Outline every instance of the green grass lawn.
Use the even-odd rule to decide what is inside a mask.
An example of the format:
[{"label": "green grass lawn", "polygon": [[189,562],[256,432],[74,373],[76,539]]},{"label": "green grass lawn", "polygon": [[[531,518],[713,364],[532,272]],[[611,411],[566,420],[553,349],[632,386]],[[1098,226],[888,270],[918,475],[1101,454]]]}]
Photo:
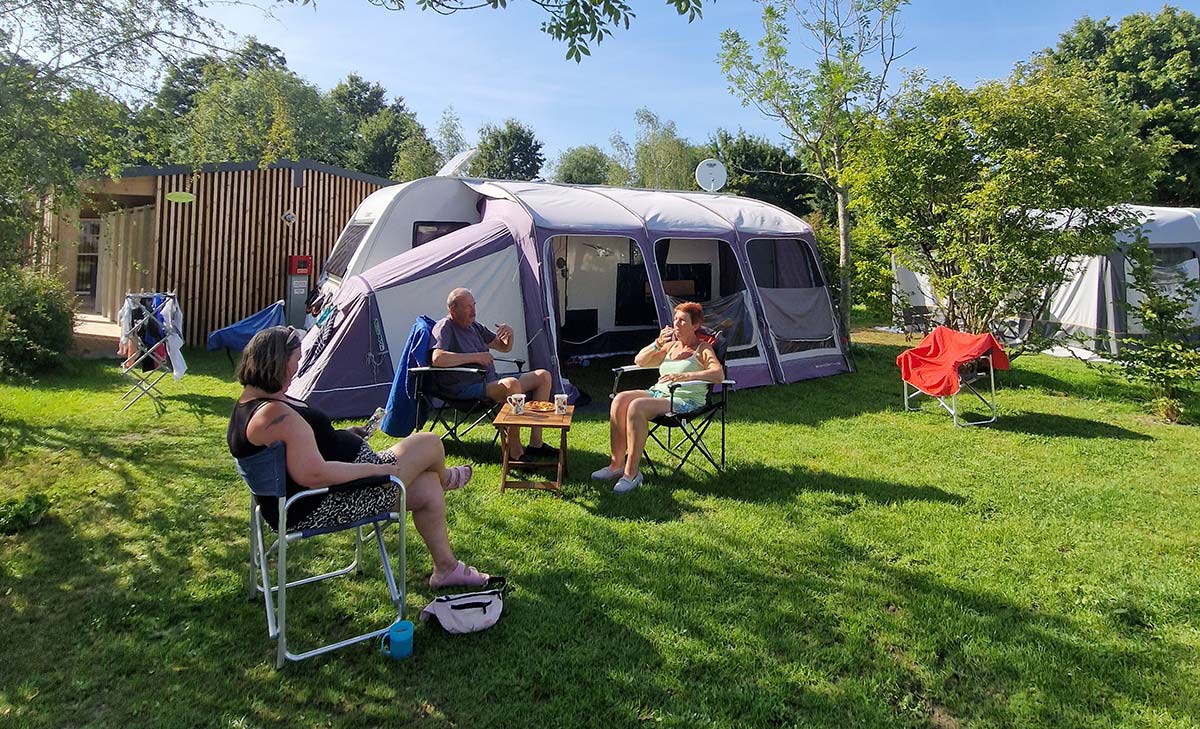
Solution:
[{"label": "green grass lawn", "polygon": [[[82,362],[31,385],[0,385],[0,491],[11,498],[38,489],[54,500],[43,522],[0,540],[0,726],[382,726],[421,722],[436,726],[1014,726],[1198,726],[1200,719],[1200,427],[1160,425],[1146,416],[1128,388],[1074,362],[1026,356],[1000,378],[1001,421],[992,427],[956,430],[934,405],[914,414],[901,411],[895,337],[867,333],[855,347],[858,374],[732,394],[728,473],[716,478],[695,470],[620,497],[586,479],[606,459],[607,422],[602,410],[578,416],[570,435],[571,479],[563,499],[525,492],[498,493],[499,468],[481,433],[470,452],[483,463],[469,488],[449,495],[450,537],[463,559],[514,584],[500,624],[481,635],[449,636],[418,625],[413,658],[395,663],[364,644],[275,672],[262,607],[245,599],[247,497],[227,454],[224,433],[236,388],[225,356],[190,352],[187,378],[163,382],[168,412],[159,418],[146,403],[117,413],[125,383],[112,363]],[[344,636],[386,620],[390,608],[375,558],[364,576],[298,589],[290,601],[295,648],[304,649],[320,626]],[[409,618],[430,601],[428,554],[409,530]],[[307,544],[296,550],[319,566],[334,563],[344,552]],[[600,401],[611,381],[595,366],[578,376]]]}]

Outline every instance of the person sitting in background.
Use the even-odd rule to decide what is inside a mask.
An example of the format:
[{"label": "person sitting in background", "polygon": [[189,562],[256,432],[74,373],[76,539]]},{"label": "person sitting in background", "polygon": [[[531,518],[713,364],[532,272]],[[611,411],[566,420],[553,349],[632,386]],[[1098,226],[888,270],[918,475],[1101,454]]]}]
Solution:
[{"label": "person sitting in background", "polygon": [[[553,379],[548,371],[541,369],[501,378],[496,371],[490,349],[503,353],[511,352],[513,345],[513,329],[506,324],[498,324],[494,332],[476,321],[476,302],[470,290],[456,287],[447,297],[448,315],[435,324],[432,331],[430,364],[434,367],[479,367],[485,370],[484,379],[465,373],[439,373],[438,385],[448,395],[457,399],[488,399],[502,404],[512,394],[530,394],[534,400],[547,401],[550,395]],[[557,459],[558,451],[542,442],[542,428],[530,428],[529,449],[522,448],[517,428],[513,427],[508,432],[509,457],[518,461],[526,454]]]},{"label": "person sitting in background", "polygon": [[[395,476],[405,484],[407,509],[434,562],[431,587],[486,585],[489,576],[457,560],[449,543],[445,518],[444,491],[459,488],[471,480],[470,466],[447,468],[441,439],[430,433],[417,433],[381,452],[375,452],[357,432],[334,429],[328,416],[285,393],[299,366],[301,338],[292,327],[272,327],[256,333],[245,348],[235,376],[244,388],[234,407],[226,434],[230,452],[236,458],[248,457],[281,440],[286,445],[286,490],[289,497],[308,489],[315,489],[374,476]],[[288,531],[342,524],[399,508],[399,487],[390,481],[380,486],[328,493],[320,498],[301,499],[289,511]],[[271,498],[259,500],[265,518],[278,526],[278,501]]]},{"label": "person sitting in background", "polygon": [[720,383],[724,378],[724,370],[711,345],[699,338],[697,332],[703,321],[702,306],[693,302],[685,302],[675,307],[672,326],[664,328],[656,339],[637,353],[634,359],[636,365],[644,367],[658,366],[660,376],[657,383],[648,390],[633,390],[617,393],[610,406],[610,465],[591,474],[595,480],[618,480],[613,492],[623,493],[638,487],[643,481],[640,464],[651,420],[672,411],[670,383],[700,381],[675,388],[673,405],[674,413],[694,412],[706,403],[708,383]]}]

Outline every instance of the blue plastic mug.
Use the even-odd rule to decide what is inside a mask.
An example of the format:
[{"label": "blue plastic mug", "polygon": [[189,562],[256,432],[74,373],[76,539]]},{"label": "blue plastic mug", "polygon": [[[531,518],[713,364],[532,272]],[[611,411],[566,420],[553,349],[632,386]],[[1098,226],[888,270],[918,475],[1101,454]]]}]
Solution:
[{"label": "blue plastic mug", "polygon": [[414,626],[412,622],[407,620],[398,620],[390,626],[389,631],[381,636],[380,648],[383,654],[397,660],[403,659],[412,655],[413,645],[413,632]]}]

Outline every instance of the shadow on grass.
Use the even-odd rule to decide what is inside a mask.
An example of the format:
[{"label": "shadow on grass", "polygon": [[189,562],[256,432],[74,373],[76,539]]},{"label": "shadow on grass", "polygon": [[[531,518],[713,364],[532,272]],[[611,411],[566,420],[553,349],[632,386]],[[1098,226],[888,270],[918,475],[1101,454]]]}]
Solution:
[{"label": "shadow on grass", "polygon": [[207,417],[223,418],[228,419],[233,409],[234,400],[228,397],[207,395],[191,393],[166,395],[163,399],[169,409],[171,403],[178,403],[182,405],[185,411],[199,420],[203,420]]},{"label": "shadow on grass", "polygon": [[1107,423],[1069,416],[1050,413],[1021,412],[1012,415],[1002,414],[998,421],[987,426],[989,429],[1030,435],[1058,437],[1074,437],[1148,441],[1154,439],[1150,436]]},{"label": "shadow on grass", "polygon": [[[18,724],[53,727],[83,716],[96,725],[139,725],[148,715],[166,726],[241,722],[357,725],[422,722],[448,726],[632,725],[647,721],[681,725],[928,726],[933,712],[987,725],[1076,726],[1127,723],[1132,705],[1188,721],[1197,707],[1174,703],[1190,681],[1197,650],[1157,632],[1151,648],[1122,637],[1110,624],[1078,621],[1016,602],[995,590],[903,565],[903,555],[853,542],[816,521],[811,530],[754,534],[723,518],[685,530],[598,520],[548,525],[530,511],[495,526],[494,563],[511,565],[512,592],[499,625],[483,633],[453,637],[419,624],[414,657],[404,662],[385,661],[372,646],[356,646],[276,672],[260,603],[244,599],[245,523],[172,484],[168,464],[155,464],[137,489],[100,500],[81,494],[85,507],[67,520],[54,516],[20,536],[19,560],[5,560],[0,629],[21,639],[0,643],[0,661],[18,670],[4,672],[0,686]],[[300,588],[290,601],[298,648],[315,636],[353,633],[387,618],[388,607],[376,560],[369,557],[366,576]],[[903,487],[796,472],[749,471],[742,475],[891,503],[909,498],[954,502],[954,496],[930,488],[905,496]],[[566,539],[569,558],[531,557],[547,528],[546,540]],[[419,584],[419,555],[408,570],[417,605],[433,595]],[[1141,607],[1133,627],[1153,624],[1157,617]]]}]

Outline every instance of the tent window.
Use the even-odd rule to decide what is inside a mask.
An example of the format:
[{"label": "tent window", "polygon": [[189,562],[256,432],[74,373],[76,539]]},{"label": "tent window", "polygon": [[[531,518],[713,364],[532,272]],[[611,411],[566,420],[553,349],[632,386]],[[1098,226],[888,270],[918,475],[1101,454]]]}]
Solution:
[{"label": "tent window", "polygon": [[755,331],[753,311],[735,254],[727,241],[711,239],[664,239],[656,241],[654,251],[664,290],[673,306],[684,301],[693,301],[701,304],[704,310],[705,325],[724,332],[728,346],[726,358],[730,360],[760,357]]},{"label": "tent window", "polygon": [[412,248],[415,248],[469,225],[469,223],[456,221],[446,222],[418,221],[413,224]]},{"label": "tent window", "polygon": [[757,239],[747,243],[747,253],[756,281],[760,287],[775,288],[807,288],[820,287],[825,285],[820,269],[817,265],[809,247],[804,242],[794,239],[772,240]]},{"label": "tent window", "polygon": [[795,239],[772,240],[758,239],[747,243],[747,254],[764,308],[764,313],[773,333],[776,349],[781,355],[836,347],[833,313],[828,291],[811,250],[805,242]]},{"label": "tent window", "polygon": [[335,276],[340,277],[344,276],[350,261],[357,250],[371,224],[367,223],[350,224],[342,234],[324,265],[322,276]]},{"label": "tent window", "polygon": [[1153,262],[1155,266],[1177,266],[1197,257],[1195,253],[1190,249],[1185,247],[1163,247],[1152,249]]}]

